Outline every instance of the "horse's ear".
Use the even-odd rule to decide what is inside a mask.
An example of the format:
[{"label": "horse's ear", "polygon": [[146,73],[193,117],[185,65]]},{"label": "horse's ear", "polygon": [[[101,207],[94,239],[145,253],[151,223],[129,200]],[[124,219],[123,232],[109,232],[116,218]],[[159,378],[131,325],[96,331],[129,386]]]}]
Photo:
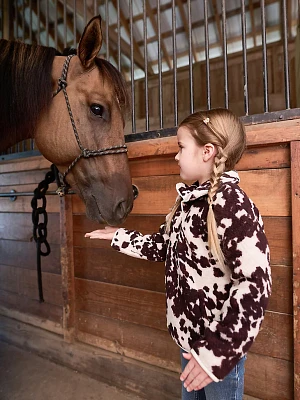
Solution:
[{"label": "horse's ear", "polygon": [[100,15],[99,15],[90,20],[85,29],[81,37],[78,48],[78,56],[81,62],[84,67],[89,68],[92,64],[95,58],[101,49],[102,43],[101,17]]}]

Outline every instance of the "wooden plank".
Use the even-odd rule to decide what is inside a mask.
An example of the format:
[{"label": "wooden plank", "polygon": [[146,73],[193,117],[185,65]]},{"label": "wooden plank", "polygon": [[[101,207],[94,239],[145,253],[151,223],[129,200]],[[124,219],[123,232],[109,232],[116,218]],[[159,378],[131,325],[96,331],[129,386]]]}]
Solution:
[{"label": "wooden plank", "polygon": [[20,321],[27,322],[26,316],[31,317],[35,317],[42,321],[45,321],[45,330],[48,325],[46,321],[54,322],[58,326],[62,326],[62,307],[45,302],[41,303],[36,299],[31,299],[25,296],[15,293],[3,290],[0,289],[0,303],[1,307],[11,311],[11,314],[8,310],[8,316],[14,317],[14,313],[18,312],[24,316],[22,318],[15,318]]},{"label": "wooden plank", "polygon": [[16,185],[14,186],[29,184],[36,184],[36,186],[42,181],[45,179],[45,174],[49,171],[47,170],[31,170],[33,171],[28,171],[5,173],[0,174],[0,190],[2,190],[1,186],[9,186]]},{"label": "wooden plank", "polygon": [[292,241],[293,255],[293,288],[294,310],[294,381],[295,399],[300,400],[300,314],[299,310],[300,306],[300,226],[299,222],[300,208],[300,142],[291,142],[291,178],[292,186],[291,190],[292,200],[292,223],[293,237]]},{"label": "wooden plank", "polygon": [[[270,169],[268,170],[240,171],[241,186],[259,209],[262,215],[267,216],[287,216],[291,215],[290,194],[290,169]],[[134,204],[132,214],[149,214],[164,215],[168,214],[176,198],[176,191],[175,186],[180,180],[180,176],[175,175],[171,176],[157,176],[142,178],[144,177],[132,179],[139,189],[139,195]],[[73,196],[73,209],[75,214],[82,214],[86,211],[83,203],[78,196]],[[272,193],[272,202],[266,194],[265,193]]]},{"label": "wooden plank", "polygon": [[256,340],[250,349],[252,353],[264,355],[284,360],[293,361],[293,319],[292,315],[271,312],[267,311],[260,331]]},{"label": "wooden plank", "polygon": [[73,239],[73,228],[72,205],[72,199],[68,196],[62,199],[61,204],[60,224],[61,240],[61,263],[62,285],[63,311],[63,321],[64,339],[68,342],[74,342],[75,326],[75,294],[74,271]]},{"label": "wooden plank", "polygon": [[269,243],[271,256],[271,265],[279,265],[292,266],[292,224],[291,217],[264,217],[263,219],[265,230],[266,235]]},{"label": "wooden plank", "polygon": [[[13,267],[0,264],[0,289],[3,290],[16,293],[27,297],[31,299],[39,299],[38,295],[37,274],[35,270]],[[62,305],[61,284],[61,278],[59,275],[43,272],[42,274],[44,297],[45,302],[48,303],[58,305]]]},{"label": "wooden plank", "polygon": [[[283,144],[300,139],[300,119],[293,119],[284,121],[253,125],[246,125],[247,143],[248,148],[273,144]],[[178,150],[176,135],[171,137],[156,139],[152,139],[136,142],[128,143],[128,155],[130,159],[162,155],[176,154]]]},{"label": "wooden plank", "polygon": [[[0,259],[2,264],[23,268],[36,269],[36,263],[37,253],[36,246],[35,242],[25,242],[13,240],[0,240]],[[60,246],[56,244],[51,244],[51,253],[47,256],[42,258],[42,271],[60,274],[61,270],[60,263]],[[42,247],[43,251],[44,249],[43,245]]]},{"label": "wooden plank", "polygon": [[76,311],[84,311],[114,319],[126,321],[162,330],[166,330],[166,323],[165,294],[157,292],[153,292],[139,289],[120,286],[106,283],[83,280],[75,277]]},{"label": "wooden plank", "polygon": [[[52,332],[59,335],[63,335],[63,330],[61,325],[62,313],[62,308],[59,308],[60,316],[57,323],[47,318],[33,315],[29,314],[27,309],[24,313],[17,310],[11,309],[13,308],[8,308],[0,304],[0,315],[5,316],[24,323]],[[52,307],[58,307],[51,305],[47,304],[47,308]]]},{"label": "wooden plank", "polygon": [[292,267],[280,266],[272,265],[272,294],[269,300],[268,310],[292,315],[293,307],[293,271]]},{"label": "wooden plank", "polygon": [[260,355],[249,352],[245,367],[246,371],[245,376],[245,394],[263,399],[282,400],[290,400],[294,399],[293,394],[293,363],[289,361],[274,358]]},{"label": "wooden plank", "polygon": [[[0,239],[15,240],[19,241],[32,242],[33,240],[33,228],[32,217],[31,213],[0,213]],[[47,239],[50,244],[60,244],[59,229],[58,231],[59,223],[59,214],[55,213],[48,213],[47,235]]]},{"label": "wooden plank", "polygon": [[[32,196],[18,196],[16,200],[12,202],[9,198],[1,198],[0,205],[0,212],[25,212],[29,213],[32,212],[31,202]],[[10,193],[11,190],[14,190],[19,193],[24,192],[33,193],[33,192],[37,186],[35,183],[34,185],[30,184],[31,185],[20,185],[16,186],[14,185],[1,187],[1,193]],[[59,196],[54,195],[50,195],[46,197],[47,201],[47,207],[46,209],[48,213],[52,212],[57,213],[59,212],[59,204],[60,200]],[[54,184],[49,185],[49,192],[57,189],[56,184],[52,183]]]},{"label": "wooden plank", "polygon": [[44,169],[50,169],[51,165],[51,163],[42,156],[34,156],[29,158],[23,159],[18,159],[5,161],[1,161],[0,164],[0,172],[1,174],[5,173],[25,171],[28,171]]},{"label": "wooden plank", "polygon": [[146,393],[148,399],[173,400],[180,400],[181,386],[178,373],[143,363],[121,355],[110,352],[81,343],[66,343],[60,336],[8,318],[0,316],[0,339],[34,353],[52,360],[52,361],[66,366],[80,372],[84,373],[109,384],[139,395]]},{"label": "wooden plank", "polygon": [[116,320],[89,313],[81,312],[77,312],[76,319],[77,333],[76,335],[77,339],[85,343],[147,363],[159,367],[168,369],[176,372],[180,372],[180,355],[179,348],[172,339],[167,331],[163,331],[123,321]]},{"label": "wooden plank", "polygon": [[74,248],[75,272],[75,276],[79,278],[93,280],[125,286],[165,293],[165,288],[164,278],[165,270],[164,263],[152,262],[130,257],[119,253],[112,249],[78,248]]},{"label": "wooden plank", "polygon": [[[290,152],[288,143],[281,145],[277,145],[265,147],[246,149],[242,158],[235,168],[238,170],[246,170],[274,168],[288,168],[290,165]],[[175,154],[170,156],[157,156],[148,158],[134,159],[130,160],[130,169],[132,177],[152,176],[169,175],[178,175],[179,171],[178,163],[174,160]]]}]

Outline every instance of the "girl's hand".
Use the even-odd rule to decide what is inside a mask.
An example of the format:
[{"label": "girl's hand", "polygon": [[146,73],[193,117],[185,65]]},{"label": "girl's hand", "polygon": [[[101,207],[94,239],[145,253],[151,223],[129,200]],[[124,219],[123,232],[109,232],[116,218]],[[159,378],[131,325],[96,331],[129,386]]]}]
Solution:
[{"label": "girl's hand", "polygon": [[184,386],[188,392],[195,390],[200,390],[213,381],[208,375],[201,367],[192,355],[191,353],[184,353],[183,356],[188,360],[190,360],[186,366],[179,379],[183,382],[184,380]]},{"label": "girl's hand", "polygon": [[87,238],[94,239],[99,239],[112,240],[114,236],[115,233],[119,228],[116,227],[106,226],[105,229],[96,230],[85,234],[86,239]]}]

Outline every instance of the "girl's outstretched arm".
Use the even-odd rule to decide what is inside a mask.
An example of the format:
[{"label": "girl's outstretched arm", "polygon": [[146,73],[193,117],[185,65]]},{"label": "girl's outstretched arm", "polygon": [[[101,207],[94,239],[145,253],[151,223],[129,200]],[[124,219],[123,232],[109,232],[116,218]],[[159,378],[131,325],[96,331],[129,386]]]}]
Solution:
[{"label": "girl's outstretched arm", "polygon": [[120,228],[115,227],[107,226],[104,229],[96,230],[85,234],[86,239],[87,238],[94,239],[99,239],[112,240],[114,236],[115,232]]}]

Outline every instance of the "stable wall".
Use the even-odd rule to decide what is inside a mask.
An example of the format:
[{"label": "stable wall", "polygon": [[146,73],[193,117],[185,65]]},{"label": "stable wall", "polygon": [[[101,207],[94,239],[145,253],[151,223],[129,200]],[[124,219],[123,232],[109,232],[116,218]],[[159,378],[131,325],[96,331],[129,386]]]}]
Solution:
[{"label": "stable wall", "polygon": [[[53,249],[52,255],[42,261],[46,303],[38,303],[35,267],[35,245],[31,241],[31,216],[30,197],[18,198],[16,202],[0,198],[0,294],[0,339],[11,342],[112,384],[131,390],[150,399],[180,399],[179,366],[179,351],[167,332],[165,319],[164,268],[163,263],[153,263],[127,257],[112,250],[107,242],[84,239],[84,233],[100,227],[85,217],[83,202],[75,195],[62,200],[52,196],[48,196],[49,228],[49,239]],[[271,251],[273,291],[261,332],[248,355],[246,366],[246,399],[299,399],[299,346],[298,319],[300,227],[299,223],[300,163],[300,119],[288,121],[248,126],[247,131],[248,148],[238,166],[242,187],[258,206],[263,217]],[[132,179],[140,191],[132,212],[124,226],[149,233],[157,230],[175,199],[175,183],[180,180],[174,156],[177,151],[176,137],[128,143]],[[37,182],[43,179],[46,166],[50,164],[42,158],[0,163],[1,192],[13,189],[18,191],[33,190]],[[58,234],[59,218],[61,229],[60,238]]]}]

